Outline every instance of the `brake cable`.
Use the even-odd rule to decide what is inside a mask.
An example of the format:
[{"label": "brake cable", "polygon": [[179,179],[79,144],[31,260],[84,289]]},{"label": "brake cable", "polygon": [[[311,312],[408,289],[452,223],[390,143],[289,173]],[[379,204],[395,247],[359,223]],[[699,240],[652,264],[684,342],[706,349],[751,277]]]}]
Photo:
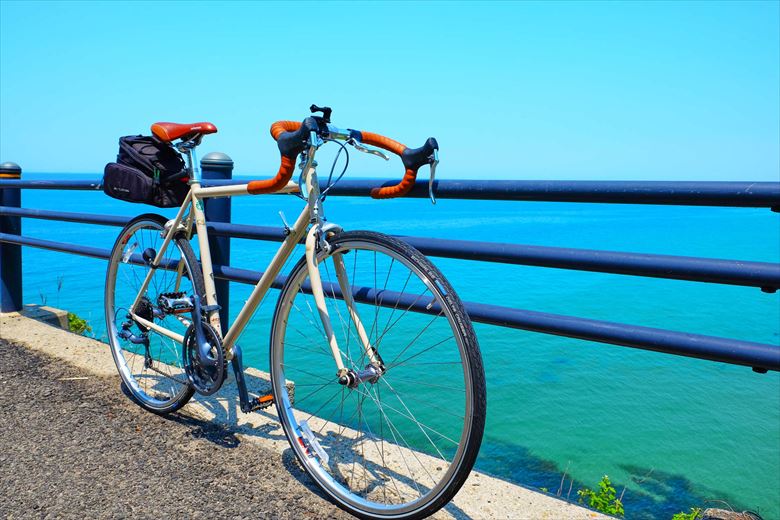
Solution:
[{"label": "brake cable", "polygon": [[[321,193],[320,200],[324,201],[329,190],[339,182],[344,175],[349,165],[349,153],[345,145],[338,141],[333,139],[322,139],[327,142],[334,142],[340,146],[340,148],[335,157],[331,167],[326,187]],[[342,151],[345,153],[346,160],[343,169],[337,178],[332,181],[335,168]]]}]

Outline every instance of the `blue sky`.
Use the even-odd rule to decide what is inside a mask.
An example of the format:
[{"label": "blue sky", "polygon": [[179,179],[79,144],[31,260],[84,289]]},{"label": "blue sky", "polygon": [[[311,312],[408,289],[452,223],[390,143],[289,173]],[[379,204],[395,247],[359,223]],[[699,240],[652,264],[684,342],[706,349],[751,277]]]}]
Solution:
[{"label": "blue sky", "polygon": [[[440,178],[739,180],[780,180],[780,13],[777,2],[479,3],[405,3],[17,2],[2,0],[0,4],[0,159],[18,162],[26,171],[97,172],[115,155],[118,136],[146,132],[154,121],[212,121],[220,132],[205,139],[202,152],[222,150],[234,158],[237,173],[269,174],[278,164],[278,153],[267,129],[275,119],[303,119],[311,103],[332,105],[335,125],[381,132],[416,148],[431,134],[441,143]],[[400,167],[355,154],[352,176],[399,176]]]}]

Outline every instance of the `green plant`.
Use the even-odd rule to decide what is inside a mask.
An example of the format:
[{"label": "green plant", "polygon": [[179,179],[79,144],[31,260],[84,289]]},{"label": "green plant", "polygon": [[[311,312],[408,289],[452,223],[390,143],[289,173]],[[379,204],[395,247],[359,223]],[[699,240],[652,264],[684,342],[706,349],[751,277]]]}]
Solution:
[{"label": "green plant", "polygon": [[593,509],[615,516],[624,516],[624,508],[620,499],[616,498],[616,491],[607,475],[604,475],[599,483],[597,492],[588,488],[579,489],[578,494],[580,503],[587,501],[588,505]]},{"label": "green plant", "polygon": [[70,331],[79,334],[91,333],[92,329],[88,322],[80,317],[74,313],[68,311],[68,326]]},{"label": "green plant", "polygon": [[689,513],[682,512],[676,513],[678,514],[673,515],[672,520],[700,520],[702,511],[701,508],[692,507]]}]

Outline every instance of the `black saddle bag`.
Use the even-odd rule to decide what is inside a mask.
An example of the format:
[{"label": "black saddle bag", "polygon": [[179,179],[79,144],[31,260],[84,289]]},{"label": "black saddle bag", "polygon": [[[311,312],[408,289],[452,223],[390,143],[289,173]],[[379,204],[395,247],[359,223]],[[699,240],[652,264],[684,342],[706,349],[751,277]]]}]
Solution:
[{"label": "black saddle bag", "polygon": [[119,151],[116,162],[109,163],[105,166],[103,181],[103,191],[111,197],[130,202],[150,204],[159,207],[176,207],[182,204],[189,190],[186,166],[181,156],[171,145],[161,141],[153,136],[123,136],[119,140]]}]

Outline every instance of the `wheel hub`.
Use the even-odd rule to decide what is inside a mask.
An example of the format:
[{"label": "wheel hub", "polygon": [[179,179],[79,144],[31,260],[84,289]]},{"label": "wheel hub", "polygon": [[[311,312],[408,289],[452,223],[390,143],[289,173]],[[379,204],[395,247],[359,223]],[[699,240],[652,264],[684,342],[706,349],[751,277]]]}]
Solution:
[{"label": "wheel hub", "polygon": [[374,384],[376,383],[384,372],[384,369],[373,364],[368,364],[363,370],[355,371],[350,369],[341,375],[340,375],[338,380],[339,384],[355,389],[360,383],[367,382]]}]

